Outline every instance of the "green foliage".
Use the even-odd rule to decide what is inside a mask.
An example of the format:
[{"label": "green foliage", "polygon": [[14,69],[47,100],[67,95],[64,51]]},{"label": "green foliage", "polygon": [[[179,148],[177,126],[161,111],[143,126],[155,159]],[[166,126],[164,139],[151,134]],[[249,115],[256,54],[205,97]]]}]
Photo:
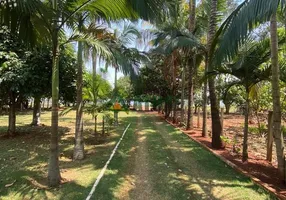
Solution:
[{"label": "green foliage", "polygon": [[240,47],[247,41],[249,32],[256,28],[259,23],[269,21],[270,17],[273,13],[277,11],[278,5],[281,0],[275,0],[271,1],[267,0],[244,0],[224,22],[220,27],[216,34],[216,38],[214,40],[213,49],[213,53],[218,42],[219,46],[215,53],[213,57],[215,60],[214,64],[219,65],[225,60],[230,60],[236,56]]},{"label": "green foliage", "polygon": [[232,76],[226,75],[221,75],[218,77],[217,86],[217,92],[219,93],[219,97],[223,102],[227,109],[228,109],[233,105],[240,106],[244,104],[245,98],[245,92],[244,88],[238,85],[233,85],[232,82],[236,80]]},{"label": "green foliage", "polygon": [[229,137],[225,136],[220,136],[220,137],[222,140],[223,141],[227,144],[231,144],[231,139]]},{"label": "green foliage", "polygon": [[251,96],[251,108],[258,112],[263,111],[272,110],[272,96],[270,95],[271,93],[271,84],[268,82],[264,81],[252,88],[250,98]]},{"label": "green foliage", "polygon": [[7,104],[11,101],[13,101],[19,97],[20,93],[24,88],[24,85],[28,79],[28,74],[26,69],[26,65],[25,61],[28,53],[20,42],[18,42],[17,37],[11,34],[7,27],[1,25],[0,30],[0,88],[1,100],[0,104]]},{"label": "green foliage", "polygon": [[261,136],[265,136],[268,130],[266,124],[262,123],[261,122],[260,127],[249,127],[249,132],[253,134],[259,134]]},{"label": "green foliage", "polygon": [[112,91],[111,86],[108,81],[104,79],[99,75],[98,74],[95,78],[92,73],[85,73],[84,79],[83,98],[85,102],[84,109],[85,112],[92,115],[93,119],[95,117],[101,112],[108,109],[111,105],[111,103],[107,100],[111,97]]},{"label": "green foliage", "polygon": [[142,68],[141,67],[139,77],[135,80],[133,84],[135,96],[139,96],[143,94],[148,95],[155,95],[163,97],[166,97],[171,94],[171,88],[169,88],[167,80],[165,79],[163,70],[158,67],[156,67],[150,68],[146,66]]},{"label": "green foliage", "polygon": [[122,77],[117,80],[117,94],[122,98],[128,100],[126,101],[130,101],[133,98],[134,94],[133,88],[131,84],[131,81],[129,77],[125,76],[126,77]]}]

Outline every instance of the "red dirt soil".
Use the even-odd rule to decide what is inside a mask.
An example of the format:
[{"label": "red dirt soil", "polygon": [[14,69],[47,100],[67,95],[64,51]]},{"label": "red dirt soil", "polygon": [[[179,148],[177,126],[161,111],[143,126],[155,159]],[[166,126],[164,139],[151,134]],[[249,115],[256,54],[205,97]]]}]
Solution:
[{"label": "red dirt soil", "polygon": [[[242,158],[241,153],[233,153],[233,144],[226,144],[226,148],[222,150],[217,150],[212,148],[211,143],[211,137],[202,137],[202,129],[197,127],[197,119],[195,116],[194,123],[194,129],[190,131],[187,131],[181,127],[178,126],[178,124],[173,124],[170,119],[165,121],[178,128],[183,132],[194,140],[201,144],[219,157],[223,160],[230,161],[232,167],[244,174],[250,177],[254,181],[273,193],[280,199],[286,199],[286,185],[280,182],[278,178],[278,174],[275,150],[275,145],[273,148],[273,163],[266,161],[266,143],[261,141],[261,137],[253,135],[249,135],[249,141],[248,162],[242,164]],[[243,116],[239,115],[228,115],[224,117],[224,133],[227,137],[232,138],[234,133],[239,134],[240,139],[238,145],[242,150],[242,145],[241,141],[243,132]],[[209,117],[207,124],[210,133],[211,127],[211,120]],[[202,126],[202,120],[199,125]],[[254,150],[259,149],[259,152]],[[161,114],[160,117],[164,117]],[[234,132],[232,129],[236,129]],[[262,154],[260,152],[262,148]]]}]

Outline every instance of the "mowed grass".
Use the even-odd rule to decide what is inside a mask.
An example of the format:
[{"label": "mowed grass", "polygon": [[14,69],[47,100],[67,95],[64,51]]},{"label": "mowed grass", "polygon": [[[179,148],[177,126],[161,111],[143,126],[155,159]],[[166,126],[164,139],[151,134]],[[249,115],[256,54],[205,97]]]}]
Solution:
[{"label": "mowed grass", "polygon": [[[12,138],[0,137],[0,199],[6,200],[29,199],[85,199],[101,169],[109,157],[111,152],[122,133],[127,123],[122,120],[119,127],[111,131],[110,135],[104,138],[100,137],[95,138],[93,135],[94,122],[89,115],[84,117],[84,131],[86,158],[82,161],[72,161],[74,139],[75,111],[59,118],[59,131],[61,136],[60,143],[60,167],[62,177],[66,183],[62,184],[60,188],[52,189],[47,187],[47,168],[49,152],[50,134],[50,124],[51,112],[42,112],[41,121],[44,125],[39,127],[31,127],[32,113],[20,113],[17,117],[17,135]],[[6,133],[7,128],[8,116],[0,116],[0,136]],[[99,116],[98,123],[98,129],[101,130],[101,116]],[[120,113],[120,117],[124,118],[128,114],[124,113]],[[12,186],[8,185],[14,183]]]},{"label": "mowed grass", "polygon": [[[21,133],[14,138],[6,139],[0,139],[1,150],[0,155],[0,199],[69,199],[85,199],[90,191],[93,184],[101,169],[109,157],[111,152],[127,124],[132,123],[120,145],[104,176],[93,194],[92,199],[100,200],[121,199],[181,200],[188,199],[221,199],[232,200],[249,199],[253,200],[276,199],[270,194],[255,184],[248,178],[238,173],[176,129],[167,124],[156,116],[140,113],[120,113],[121,125],[106,138],[102,144],[98,144],[88,129],[93,129],[93,123],[89,116],[85,116],[85,144],[87,156],[85,160],[75,162],[71,161],[73,146],[73,140],[75,112],[60,118],[61,135],[60,154],[61,152],[60,164],[62,175],[67,182],[57,189],[46,188],[47,166],[49,144],[50,112],[42,114],[42,122],[48,126],[38,127],[23,126],[30,123],[32,116],[22,115],[18,117]],[[13,186],[5,188],[6,184],[12,183],[16,180]],[[0,124],[5,123],[1,115]]]},{"label": "mowed grass", "polygon": [[[92,199],[139,199],[166,200],[205,199],[245,200],[243,199],[258,200],[277,199],[248,178],[235,171],[206,150],[183,134],[155,116],[146,115],[142,115],[136,116],[129,119],[133,124],[128,132],[120,147],[119,152],[114,158],[109,167],[105,176],[99,184]],[[146,153],[144,162],[138,164],[138,155],[144,139]],[[144,190],[137,189],[143,184],[147,190],[152,193],[152,198],[143,195]],[[144,171],[145,175],[138,173],[137,167],[139,166],[139,170]],[[137,122],[140,116],[142,123]],[[145,166],[147,171],[143,170]]]}]

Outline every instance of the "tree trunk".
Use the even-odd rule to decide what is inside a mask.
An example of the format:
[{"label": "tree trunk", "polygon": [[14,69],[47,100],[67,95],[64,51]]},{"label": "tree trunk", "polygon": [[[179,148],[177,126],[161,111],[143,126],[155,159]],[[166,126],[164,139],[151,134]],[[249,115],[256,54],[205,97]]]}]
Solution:
[{"label": "tree trunk", "polygon": [[272,162],[272,158],[273,142],[273,111],[269,111],[268,116],[268,127],[267,144],[267,156],[266,160],[270,162]]},{"label": "tree trunk", "polygon": [[50,98],[47,98],[47,107],[45,108],[49,109]]},{"label": "tree trunk", "polygon": [[[202,96],[203,102],[202,109],[203,115],[203,122],[202,135],[203,137],[207,137],[207,80],[205,80],[204,82],[203,95],[202,93],[203,97]],[[205,75],[207,72],[207,64],[206,62],[205,69]]]},{"label": "tree trunk", "polygon": [[[52,110],[51,135],[50,152],[48,168],[48,183],[50,187],[55,187],[59,185],[61,179],[59,165],[59,148],[58,141],[58,110],[59,106],[58,102],[59,90],[59,43],[58,38],[59,40],[58,33],[58,19],[57,16],[54,20],[52,40],[53,44],[53,49],[52,72]],[[53,8],[56,12],[57,10],[58,2],[57,0],[53,0]]]},{"label": "tree trunk", "polygon": [[[75,138],[75,143],[73,157],[74,160],[82,160],[84,157],[84,151],[83,130],[83,101],[82,97],[83,81],[83,42],[79,41],[78,43],[77,66],[77,98],[76,103],[77,101],[76,108],[76,117]],[[82,17],[79,21],[78,29],[81,30],[83,25],[83,21]]]},{"label": "tree trunk", "polygon": [[40,107],[44,109],[45,107],[45,101],[46,99],[44,97],[40,106],[42,106]]},{"label": "tree trunk", "polygon": [[[97,62],[96,52],[93,48],[92,62],[93,68],[93,81],[94,81],[98,80],[96,79],[97,73],[96,74]],[[94,124],[95,122],[94,127],[94,134],[97,134],[97,115],[96,113],[94,120]],[[95,95],[95,101],[94,103],[96,107],[97,105],[97,98]]]},{"label": "tree trunk", "polygon": [[13,136],[15,134],[16,130],[16,107],[15,96],[13,92],[12,91],[10,95],[9,114],[9,118],[8,131],[8,135]]},{"label": "tree trunk", "polygon": [[105,117],[103,115],[102,120],[102,137],[105,133]]},{"label": "tree trunk", "polygon": [[[118,95],[117,86],[117,76],[118,70],[116,66],[115,68],[115,72],[114,87],[114,95],[116,100],[117,98],[117,93]],[[118,114],[119,113],[115,112],[114,113],[115,126],[118,126]],[[142,104],[140,101],[140,108],[142,111]]]},{"label": "tree trunk", "polygon": [[277,157],[278,165],[279,177],[281,181],[285,182],[285,165],[284,161],[285,157],[284,152],[284,146],[283,137],[281,131],[281,111],[280,94],[279,77],[280,75],[278,61],[278,41],[277,26],[277,22],[276,13],[271,16],[270,28],[271,42],[271,53],[272,75],[272,88],[273,110],[273,133],[274,139],[276,146]]},{"label": "tree trunk", "polygon": [[97,132],[97,114],[94,118],[94,133],[96,136]]},{"label": "tree trunk", "polygon": [[[189,90],[188,97],[188,108],[187,119],[187,123],[186,130],[192,130],[193,128],[193,85],[194,67],[195,69],[194,63],[195,61],[190,60],[189,67],[189,75],[188,92]],[[194,57],[193,59],[195,59]]]},{"label": "tree trunk", "polygon": [[165,119],[169,118],[168,117],[168,107],[166,101],[164,105]]},{"label": "tree trunk", "polygon": [[176,62],[176,52],[173,52],[172,58],[173,62],[173,72],[172,76],[173,82],[172,86],[173,94],[172,93],[173,97],[172,99],[173,115],[173,124],[176,124],[176,110],[177,106],[176,91],[177,87],[176,89],[176,69],[177,71]]},{"label": "tree trunk", "polygon": [[183,66],[182,77],[182,82],[181,89],[182,87],[181,100],[181,114],[180,121],[181,125],[184,124],[185,118],[184,111],[184,107],[185,91],[185,66]]},{"label": "tree trunk", "polygon": [[33,119],[31,125],[35,126],[39,126],[40,124],[41,107],[41,98],[39,97],[35,97],[34,100],[33,116]]},{"label": "tree trunk", "polygon": [[[186,130],[194,129],[193,128],[193,83],[195,64],[196,61],[195,56],[196,56],[194,52],[193,55],[193,59],[189,59],[188,63],[189,69],[188,89],[188,104],[187,123]],[[190,0],[189,3],[189,28],[190,32],[193,32],[195,28],[196,18],[196,0]]]},{"label": "tree trunk", "polygon": [[225,114],[230,114],[230,109],[231,105],[229,104],[225,104],[226,111]]},{"label": "tree trunk", "polygon": [[[224,148],[224,144],[221,138],[222,132],[222,126],[220,118],[219,110],[219,106],[217,98],[215,91],[215,81],[214,77],[210,77],[208,80],[209,85],[209,89],[211,106],[212,129],[212,147],[217,149]],[[210,20],[209,24],[208,39],[207,47],[208,51],[208,68],[209,71],[211,65],[210,50],[213,39],[216,32],[217,11],[217,0],[212,0],[211,9]]]},{"label": "tree trunk", "polygon": [[173,123],[176,124],[177,123],[176,116],[177,118],[176,113],[177,106],[176,105],[176,101],[174,101],[173,104]]},{"label": "tree trunk", "polygon": [[243,144],[242,161],[243,162],[247,161],[248,159],[248,127],[249,123],[248,125],[249,113],[249,101],[250,103],[249,96],[249,90],[247,85],[246,90],[246,97],[245,114],[244,131]]}]

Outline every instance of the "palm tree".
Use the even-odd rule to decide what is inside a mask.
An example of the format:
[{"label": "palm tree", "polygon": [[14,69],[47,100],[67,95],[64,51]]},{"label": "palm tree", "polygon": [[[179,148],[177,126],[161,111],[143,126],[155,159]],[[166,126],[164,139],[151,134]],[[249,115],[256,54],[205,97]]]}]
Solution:
[{"label": "palm tree", "polygon": [[[223,132],[220,117],[218,100],[217,99],[215,89],[215,81],[214,77],[210,77],[208,80],[209,86],[209,93],[211,105],[212,130],[212,147],[217,149],[224,148],[224,143],[221,138],[222,132]],[[210,66],[212,66],[210,54],[212,44],[216,33],[217,19],[217,11],[218,1],[216,0],[212,0],[211,3],[211,11],[210,15],[209,26],[207,44],[207,49],[208,55],[206,59],[206,69],[211,70]]]},{"label": "palm tree", "polygon": [[[193,53],[193,57],[188,60],[189,73],[188,86],[188,108],[187,123],[186,130],[194,129],[193,128],[193,103],[194,95],[193,86],[194,72],[196,64],[196,53],[193,51],[189,51]],[[189,5],[189,27],[188,27],[190,32],[193,33],[195,28],[196,16],[196,0],[190,0]]]},{"label": "palm tree", "polygon": [[[229,84],[228,89],[235,85],[240,85],[244,86],[246,94],[245,101],[245,108],[244,112],[245,116],[244,131],[243,150],[242,155],[243,155],[242,160],[243,162],[247,161],[248,157],[248,119],[250,103],[250,93],[253,93],[257,87],[258,83],[264,80],[268,80],[270,76],[271,66],[266,63],[270,58],[270,43],[269,39],[263,39],[259,42],[249,39],[245,45],[239,51],[237,55],[231,63],[225,65],[225,67],[217,68],[217,72],[225,74],[231,74],[238,79]],[[284,42],[284,39],[279,41],[279,43]]]},{"label": "palm tree", "polygon": [[273,108],[273,118],[274,122],[273,129],[273,134],[275,139],[278,165],[279,176],[282,181],[285,181],[284,150],[284,144],[281,132],[281,109],[279,80],[278,50],[277,27],[277,23],[276,14],[279,4],[281,5],[282,9],[285,9],[286,1],[284,0],[274,0],[270,1],[266,0],[244,0],[225,21],[220,28],[215,40],[220,41],[220,44],[215,54],[215,63],[219,65],[224,60],[233,58],[239,47],[246,39],[247,34],[255,28],[257,24],[265,22],[270,20],[270,30],[271,52],[272,76],[272,86]]}]

